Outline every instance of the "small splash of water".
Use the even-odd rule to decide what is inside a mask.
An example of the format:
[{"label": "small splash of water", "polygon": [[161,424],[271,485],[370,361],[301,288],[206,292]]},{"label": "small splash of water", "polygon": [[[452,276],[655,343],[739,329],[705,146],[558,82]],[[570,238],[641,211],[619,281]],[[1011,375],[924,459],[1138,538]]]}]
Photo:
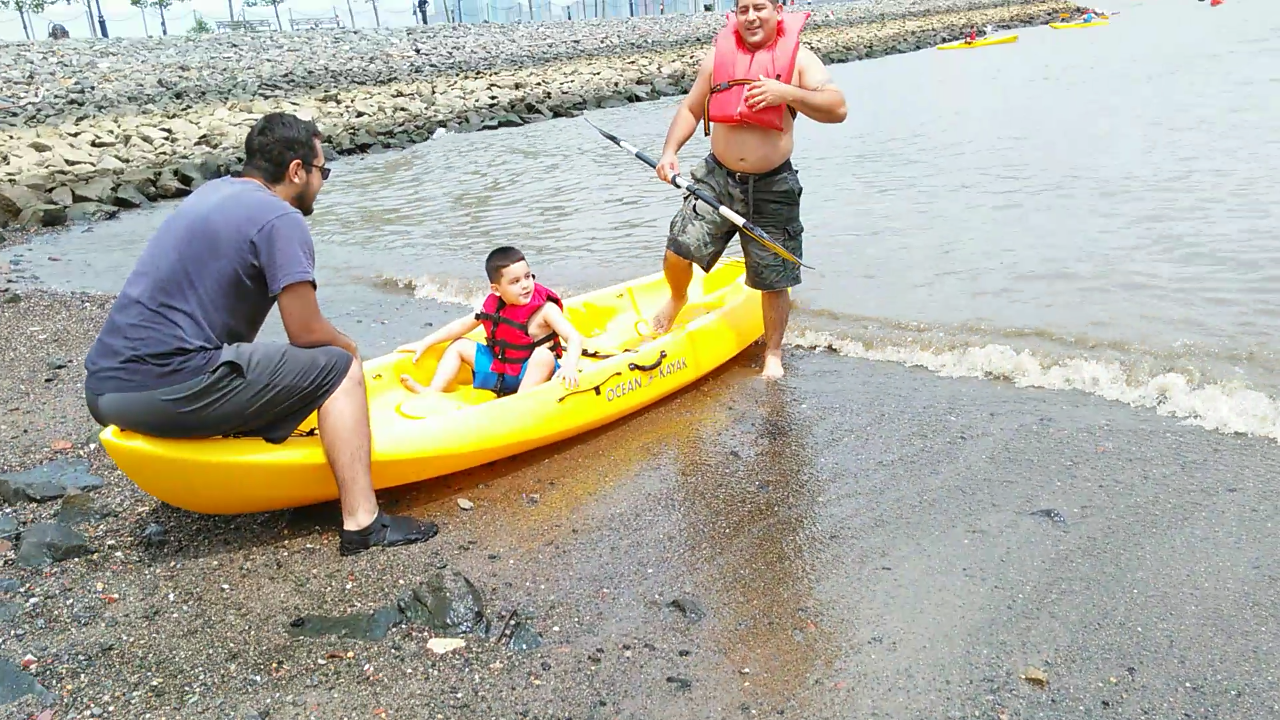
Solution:
[{"label": "small splash of water", "polygon": [[1135,407],[1154,408],[1159,415],[1185,418],[1185,423],[1224,433],[1240,433],[1280,440],[1280,401],[1247,386],[1243,381],[1198,382],[1192,373],[1173,371],[1150,374],[1131,364],[1083,357],[1047,357],[999,343],[943,349],[911,345],[883,345],[845,338],[833,333],[804,330],[787,339],[793,347],[829,350],[850,357],[923,367],[943,377],[974,377],[1008,381],[1017,386],[1082,391]]},{"label": "small splash of water", "polygon": [[478,282],[446,278],[439,278],[425,275],[414,278],[394,277],[380,277],[379,280],[394,283],[396,287],[410,289],[415,299],[426,299],[445,304],[473,307],[480,306],[489,293],[489,289]]}]

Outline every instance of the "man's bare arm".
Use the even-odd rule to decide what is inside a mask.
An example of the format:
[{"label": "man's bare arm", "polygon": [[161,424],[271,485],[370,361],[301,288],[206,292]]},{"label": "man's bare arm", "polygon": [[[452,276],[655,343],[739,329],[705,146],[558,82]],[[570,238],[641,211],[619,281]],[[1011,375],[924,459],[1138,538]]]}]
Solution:
[{"label": "man's bare arm", "polygon": [[843,92],[834,84],[828,71],[818,57],[807,48],[801,47],[797,57],[797,84],[791,87],[788,103],[798,111],[818,122],[825,123],[841,123],[847,118],[847,108]]},{"label": "man's bare arm", "polygon": [[662,151],[664,155],[674,156],[692,136],[703,118],[705,103],[710,90],[712,72],[714,67],[714,47],[704,56],[694,83],[689,92],[679,106],[668,130]]},{"label": "man's bare arm", "polygon": [[308,348],[326,346],[335,346],[343,348],[358,358],[358,349],[351,339],[337,330],[323,315],[319,309],[314,286],[309,282],[298,282],[286,286],[277,297],[277,302],[284,327],[290,343],[298,347]]}]

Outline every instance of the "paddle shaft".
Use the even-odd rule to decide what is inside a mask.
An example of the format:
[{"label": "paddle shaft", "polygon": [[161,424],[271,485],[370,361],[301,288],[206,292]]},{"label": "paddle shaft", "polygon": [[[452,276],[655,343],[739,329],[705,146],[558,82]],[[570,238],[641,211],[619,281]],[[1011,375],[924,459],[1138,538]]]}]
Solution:
[{"label": "paddle shaft", "polygon": [[[774,241],[763,230],[722,203],[702,188],[676,172],[668,181],[672,186],[690,193],[709,206],[716,208],[717,212],[777,254],[806,268],[812,269]],[[600,128],[584,117],[584,120],[606,138],[622,149],[630,153],[650,167],[656,170],[659,164],[651,156],[622,139]]]}]

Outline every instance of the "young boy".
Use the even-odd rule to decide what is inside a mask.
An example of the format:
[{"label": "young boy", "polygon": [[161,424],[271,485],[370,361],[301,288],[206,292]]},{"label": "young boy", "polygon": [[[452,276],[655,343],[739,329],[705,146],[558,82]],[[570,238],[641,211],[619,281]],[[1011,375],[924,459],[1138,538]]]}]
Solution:
[{"label": "young boy", "polygon": [[[485,266],[491,289],[479,312],[455,320],[419,341],[399,347],[396,351],[413,352],[415,364],[428,349],[439,343],[449,342],[438,364],[430,388],[424,388],[408,375],[401,375],[401,383],[412,392],[442,392],[456,376],[463,362],[473,369],[473,387],[494,392],[500,397],[532,388],[558,376],[567,390],[578,385],[578,364],[582,349],[582,336],[564,316],[560,298],[552,291],[537,283],[522,252],[514,247],[504,246],[493,250],[486,259]],[[481,325],[486,329],[486,344],[481,344],[462,336]],[[560,338],[567,340],[567,352],[561,345]]]}]

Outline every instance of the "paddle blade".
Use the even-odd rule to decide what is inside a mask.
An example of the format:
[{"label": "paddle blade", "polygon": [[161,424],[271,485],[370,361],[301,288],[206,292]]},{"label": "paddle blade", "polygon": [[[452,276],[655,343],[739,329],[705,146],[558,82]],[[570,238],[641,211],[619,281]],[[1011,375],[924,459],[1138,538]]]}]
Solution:
[{"label": "paddle blade", "polygon": [[798,258],[780,245],[759,227],[750,222],[745,222],[742,227],[743,231],[769,249],[785,259],[789,260],[809,269],[813,269],[812,267],[804,263]]}]

